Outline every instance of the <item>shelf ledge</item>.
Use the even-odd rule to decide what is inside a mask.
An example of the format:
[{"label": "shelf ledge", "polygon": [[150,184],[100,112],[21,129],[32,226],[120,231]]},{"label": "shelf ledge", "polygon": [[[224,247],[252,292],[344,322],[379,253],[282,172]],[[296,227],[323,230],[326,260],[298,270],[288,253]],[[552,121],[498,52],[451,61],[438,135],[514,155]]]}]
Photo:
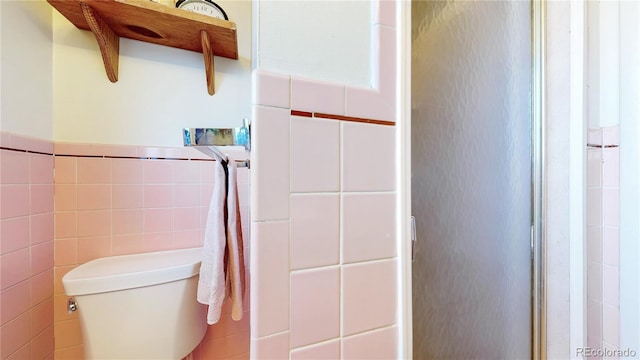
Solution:
[{"label": "shelf ledge", "polygon": [[236,25],[232,22],[167,6],[150,1],[138,0],[47,0],[50,4],[78,28],[92,31],[99,45],[107,76],[111,82],[116,82],[118,78],[119,48],[119,38],[123,37],[156,44],[203,53],[204,58],[207,88],[209,95],[215,94],[214,63],[214,55],[238,60]]}]

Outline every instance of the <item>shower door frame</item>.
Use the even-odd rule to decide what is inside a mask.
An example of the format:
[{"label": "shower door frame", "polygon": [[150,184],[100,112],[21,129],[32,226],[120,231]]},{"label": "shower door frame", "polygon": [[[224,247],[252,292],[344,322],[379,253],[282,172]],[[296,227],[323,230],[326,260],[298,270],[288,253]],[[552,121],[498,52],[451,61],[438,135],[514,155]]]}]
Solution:
[{"label": "shower door frame", "polygon": [[[546,16],[545,1],[531,0],[531,26],[532,80],[531,98],[532,152],[531,164],[532,184],[531,263],[532,275],[531,284],[532,305],[531,310],[531,328],[532,359],[546,359],[546,345],[545,246],[545,231],[544,224],[546,191],[543,180],[545,175],[544,150],[545,118],[545,38]],[[398,81],[397,102],[397,118],[401,119],[397,124],[396,138],[398,146],[396,155],[398,167],[396,172],[398,188],[397,234],[400,258],[400,265],[398,287],[400,310],[400,341],[398,352],[398,359],[413,359],[412,298],[412,256],[411,193],[411,48],[412,44],[411,29],[411,1],[399,1],[397,17],[400,26],[398,31],[397,74]]]}]

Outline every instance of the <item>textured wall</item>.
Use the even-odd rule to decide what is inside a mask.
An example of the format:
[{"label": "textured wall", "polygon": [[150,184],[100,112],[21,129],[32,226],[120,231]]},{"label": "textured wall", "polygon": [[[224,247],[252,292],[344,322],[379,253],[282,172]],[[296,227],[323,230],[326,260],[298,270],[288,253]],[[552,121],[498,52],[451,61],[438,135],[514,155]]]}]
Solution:
[{"label": "textured wall", "polygon": [[531,114],[530,109],[531,68],[530,61],[530,4],[526,2],[420,2],[413,8],[412,81],[412,208],[418,227],[418,254],[413,266],[414,358],[525,358],[530,356],[531,348],[530,171]]}]

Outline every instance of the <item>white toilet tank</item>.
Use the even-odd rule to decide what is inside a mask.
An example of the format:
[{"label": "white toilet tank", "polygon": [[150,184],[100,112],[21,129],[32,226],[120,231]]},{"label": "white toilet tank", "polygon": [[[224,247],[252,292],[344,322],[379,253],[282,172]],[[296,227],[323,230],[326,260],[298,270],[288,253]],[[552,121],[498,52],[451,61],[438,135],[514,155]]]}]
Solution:
[{"label": "white toilet tank", "polygon": [[66,295],[75,297],[83,336],[86,359],[181,359],[190,353],[201,341],[206,331],[206,307],[196,301],[197,284],[202,248],[194,248],[100,258],[75,267],[63,277],[62,281]]}]

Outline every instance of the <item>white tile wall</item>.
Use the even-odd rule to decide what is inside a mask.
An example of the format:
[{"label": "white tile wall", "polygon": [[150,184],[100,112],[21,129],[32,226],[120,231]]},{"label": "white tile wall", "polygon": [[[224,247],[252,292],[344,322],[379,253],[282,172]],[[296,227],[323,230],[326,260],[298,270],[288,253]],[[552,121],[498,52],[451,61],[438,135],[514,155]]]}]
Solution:
[{"label": "white tile wall", "polygon": [[339,337],[340,333],[340,286],[339,267],[335,267],[296,271],[291,274],[291,348],[308,345]]},{"label": "white tile wall", "polygon": [[251,183],[253,188],[251,206],[251,212],[252,221],[284,220],[289,218],[289,191],[290,165],[289,161],[290,149],[289,143],[290,119],[290,112],[286,109],[256,106],[254,110],[254,120],[252,124],[253,137],[252,142],[252,176]]},{"label": "white tile wall", "polygon": [[289,330],[289,221],[279,221],[277,222],[252,222],[251,253],[251,295],[256,300],[251,302],[251,338],[259,338]]},{"label": "white tile wall", "polygon": [[342,266],[342,335],[346,336],[381,327],[394,324],[396,319],[396,260],[381,260],[383,261],[367,262]]},{"label": "white tile wall", "polygon": [[349,122],[342,122],[341,163],[342,191],[393,191],[395,187],[395,127]]},{"label": "white tile wall", "polygon": [[292,270],[339,264],[340,251],[339,247],[340,237],[339,229],[340,213],[340,198],[338,194],[291,194],[291,268]]},{"label": "white tile wall", "polygon": [[339,192],[340,152],[340,122],[333,120],[314,119],[292,116],[291,121],[291,192]]},{"label": "white tile wall", "polygon": [[395,226],[395,208],[396,198],[395,193],[342,193],[342,219],[341,223],[342,229],[342,264],[378,259],[396,257]]}]

